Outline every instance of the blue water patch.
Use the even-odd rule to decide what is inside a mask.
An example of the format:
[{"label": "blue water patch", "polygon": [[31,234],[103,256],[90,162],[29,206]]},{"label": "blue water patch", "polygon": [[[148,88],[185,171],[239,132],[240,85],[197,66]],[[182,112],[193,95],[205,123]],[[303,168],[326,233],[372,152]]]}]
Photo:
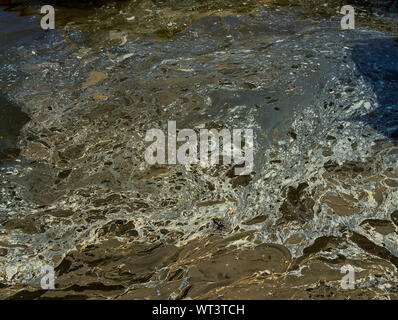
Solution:
[{"label": "blue water patch", "polygon": [[363,77],[372,87],[377,97],[378,107],[360,120],[365,122],[388,137],[394,139],[398,139],[398,44],[397,39],[374,39],[367,41],[359,42],[352,53],[352,57],[359,71]]}]

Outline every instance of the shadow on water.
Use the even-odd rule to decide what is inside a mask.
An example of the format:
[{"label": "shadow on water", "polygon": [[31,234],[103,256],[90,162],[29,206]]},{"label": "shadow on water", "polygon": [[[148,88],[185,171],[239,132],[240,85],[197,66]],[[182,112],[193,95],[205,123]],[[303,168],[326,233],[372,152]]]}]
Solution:
[{"label": "shadow on water", "polygon": [[360,117],[359,120],[364,122],[371,126],[389,138],[398,141],[398,38],[394,39],[389,39],[376,39],[358,43],[352,53],[352,57],[359,71],[364,78],[372,87],[376,95],[378,104],[377,108],[365,116]]},{"label": "shadow on water", "polygon": [[6,159],[13,158],[18,155],[19,155],[19,151],[17,147],[17,142],[20,131],[26,122],[30,120],[27,114],[21,111],[19,107],[9,101],[4,97],[0,95],[0,163]]}]

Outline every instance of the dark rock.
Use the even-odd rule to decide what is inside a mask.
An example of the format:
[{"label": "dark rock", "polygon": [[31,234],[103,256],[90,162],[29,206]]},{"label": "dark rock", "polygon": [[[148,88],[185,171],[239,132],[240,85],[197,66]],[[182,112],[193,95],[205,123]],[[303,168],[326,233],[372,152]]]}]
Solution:
[{"label": "dark rock", "polygon": [[391,219],[393,223],[397,226],[398,226],[398,210],[395,210],[395,211],[391,213]]},{"label": "dark rock", "polygon": [[6,256],[8,252],[9,251],[5,248],[0,248],[0,256]]}]

